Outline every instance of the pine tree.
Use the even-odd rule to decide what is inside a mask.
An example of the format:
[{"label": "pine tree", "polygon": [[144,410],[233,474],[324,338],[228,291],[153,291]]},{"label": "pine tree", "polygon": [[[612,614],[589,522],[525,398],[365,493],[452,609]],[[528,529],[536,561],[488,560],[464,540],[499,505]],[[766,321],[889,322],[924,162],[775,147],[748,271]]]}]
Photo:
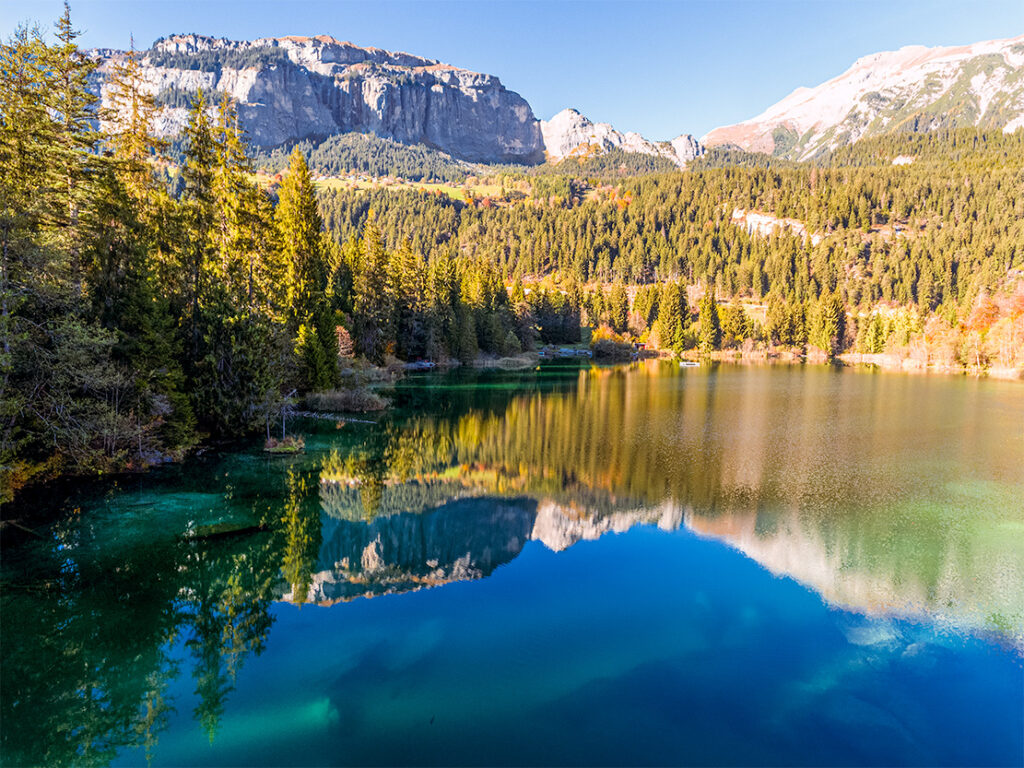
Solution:
[{"label": "pine tree", "polygon": [[684,351],[686,343],[685,331],[689,323],[689,310],[686,302],[685,291],[679,283],[670,281],[663,285],[658,302],[659,312],[656,324],[656,328],[661,348],[672,350],[675,354],[680,354]]},{"label": "pine tree", "polygon": [[237,115],[231,102],[225,95],[219,107],[217,121],[213,129],[216,151],[216,163],[212,181],[213,219],[211,231],[213,259],[212,271],[216,281],[226,289],[232,302],[239,306],[252,304],[254,297],[256,268],[252,258],[257,251],[256,207],[253,198],[258,192],[248,178],[252,168],[237,121]]},{"label": "pine tree", "polygon": [[357,350],[373,362],[382,362],[389,348],[394,342],[395,301],[388,275],[388,257],[376,226],[373,222],[368,222],[364,230],[358,267],[354,282],[353,334]]},{"label": "pine tree", "polygon": [[753,329],[750,319],[740,302],[735,300],[731,304],[719,308],[724,346],[737,346],[752,335]]},{"label": "pine tree", "polygon": [[721,327],[717,303],[712,289],[708,286],[699,304],[699,321],[700,325],[699,342],[701,353],[708,353],[720,347],[721,341]]},{"label": "pine tree", "polygon": [[479,348],[474,315],[473,311],[465,304],[460,304],[458,347],[457,351],[458,359],[464,364],[469,364],[474,360],[479,352]]},{"label": "pine tree", "polygon": [[389,274],[391,281],[391,292],[395,298],[396,350],[398,357],[407,360],[423,357],[426,353],[425,302],[425,284],[426,270],[421,258],[413,250],[410,242],[406,240],[390,255]]},{"label": "pine tree", "polygon": [[96,116],[95,107],[96,97],[90,92],[88,78],[97,65],[79,50],[75,42],[80,34],[72,25],[69,4],[65,2],[63,16],[55,23],[57,44],[46,49],[46,63],[49,79],[45,94],[54,127],[56,141],[52,144],[48,164],[56,198],[53,213],[59,247],[68,253],[70,274],[74,295],[81,298],[84,294],[82,255],[84,236],[82,230],[81,213],[93,198],[87,179],[95,165],[94,147],[99,137],[91,125]]},{"label": "pine tree", "polygon": [[510,295],[510,301],[513,306],[516,306],[526,301],[526,294],[521,280],[518,276],[513,285]]},{"label": "pine tree", "polygon": [[194,373],[200,354],[201,317],[200,312],[210,264],[214,205],[213,176],[216,163],[216,147],[203,93],[200,89],[196,95],[185,131],[186,148],[182,174],[184,185],[182,196],[184,235],[180,244],[181,283],[178,290],[185,319],[186,352],[188,363],[187,372]]},{"label": "pine tree", "polygon": [[429,264],[427,298],[427,330],[426,355],[432,359],[439,359],[457,352],[458,338],[458,317],[457,313],[459,290],[455,265],[447,255],[440,255]]},{"label": "pine tree", "polygon": [[839,298],[834,293],[826,293],[815,303],[811,315],[808,334],[810,343],[822,350],[831,359],[841,348],[845,335],[845,310]]},{"label": "pine tree", "polygon": [[[304,362],[304,386],[319,389],[336,386],[339,380],[338,370],[337,322],[328,297],[329,267],[323,231],[323,222],[317,205],[312,178],[302,152],[297,147],[291,155],[289,169],[280,190],[276,219],[280,245],[286,270],[288,328],[297,343],[300,329],[306,327],[300,348],[300,357]],[[315,351],[310,345],[321,347]]]},{"label": "pine tree", "polygon": [[621,333],[626,332],[628,325],[629,301],[625,286],[620,280],[612,285],[608,301],[609,305],[608,312],[610,325],[616,332]]},{"label": "pine tree", "polygon": [[111,60],[105,80],[105,95],[108,105],[100,111],[101,127],[108,138],[119,164],[119,173],[128,192],[135,200],[144,201],[152,196],[156,188],[153,177],[153,170],[149,162],[153,157],[166,149],[166,143],[153,135],[152,130],[157,110],[156,100],[149,91],[133,40],[123,58]]}]

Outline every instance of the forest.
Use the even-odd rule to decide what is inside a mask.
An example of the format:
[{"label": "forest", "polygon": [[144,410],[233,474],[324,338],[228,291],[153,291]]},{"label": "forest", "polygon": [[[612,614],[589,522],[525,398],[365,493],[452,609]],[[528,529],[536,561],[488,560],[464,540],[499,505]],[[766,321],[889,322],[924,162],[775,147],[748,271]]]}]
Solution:
[{"label": "forest", "polygon": [[[743,342],[799,347],[810,343],[831,356],[849,350],[874,354],[918,341],[945,364],[1018,365],[1021,359],[1022,273],[1024,266],[1024,130],[1009,134],[961,130],[923,134],[893,134],[837,150],[830,159],[807,165],[761,163],[733,152],[742,165],[717,167],[713,161],[686,172],[634,176],[618,181],[564,177],[561,189],[544,188],[519,205],[485,200],[465,202],[419,192],[324,190],[319,197],[327,226],[339,242],[358,234],[371,212],[387,243],[406,241],[429,258],[437,252],[493,262],[509,282],[541,287],[582,286],[584,322],[642,336],[657,318],[656,286],[680,282],[692,308],[705,293],[714,296],[717,313],[742,326],[718,339],[717,345],[737,346]],[[625,321],[611,322],[605,308],[618,283],[628,287],[630,308]],[[750,212],[774,222],[768,232],[751,225]],[[823,313],[836,319],[825,333],[818,323]],[[910,164],[892,164],[899,157],[914,158]]]},{"label": "forest", "polygon": [[[139,59],[129,54],[109,80],[110,108],[101,111],[87,81],[95,64],[80,52],[67,10],[50,44],[38,29],[21,28],[0,48],[0,499],[8,500],[24,485],[64,474],[83,475],[142,468],[184,455],[203,440],[225,440],[273,428],[291,399],[308,392],[330,391],[341,385],[340,356],[357,355],[374,363],[422,358],[471,360],[479,353],[505,354],[533,345],[535,327],[515,317],[500,271],[487,260],[432,254],[429,261],[402,242],[388,251],[372,221],[361,228],[361,236],[339,245],[326,234],[310,172],[301,152],[293,152],[282,183],[269,190],[256,184],[251,157],[230,102],[209,104],[200,92],[194,101],[170,184],[167,145],[152,133],[157,104],[145,87]],[[541,316],[552,307],[539,303]]]},{"label": "forest", "polygon": [[476,167],[468,163],[457,160],[442,152],[421,145],[409,146],[370,134],[349,133],[336,135],[319,142],[308,140],[296,142],[292,148],[276,148],[270,151],[258,150],[254,153],[254,166],[272,173],[282,172],[288,165],[291,151],[298,147],[314,173],[327,176],[340,176],[351,173],[364,174],[376,177],[396,176],[416,181],[424,180],[431,181],[463,182]]},{"label": "forest", "polygon": [[[318,189],[301,147],[291,152],[280,183],[261,185],[232,103],[196,94],[176,152],[153,132],[158,103],[145,86],[139,58],[130,53],[109,77],[110,107],[102,110],[88,82],[95,65],[80,49],[66,9],[52,42],[38,29],[20,27],[0,50],[0,501],[10,500],[21,487],[62,475],[86,475],[138,469],[182,457],[199,444],[275,430],[291,402],[307,393],[336,391],[354,357],[378,365],[425,359],[444,362],[513,355],[547,344],[643,344],[680,354],[689,350],[815,348],[827,357],[851,350],[874,353],[922,345],[930,357],[968,366],[1020,365],[1024,307],[1024,131],[1006,135],[970,131],[901,135],[862,142],[814,165],[794,166],[752,161],[662,173],[658,162],[635,163],[617,155],[532,169],[494,169],[509,187],[530,189],[514,199],[461,201],[420,191]],[[795,221],[764,235],[738,213],[750,210]],[[340,139],[327,146],[333,153],[360,145]],[[916,158],[908,165],[891,164],[901,154]]]}]

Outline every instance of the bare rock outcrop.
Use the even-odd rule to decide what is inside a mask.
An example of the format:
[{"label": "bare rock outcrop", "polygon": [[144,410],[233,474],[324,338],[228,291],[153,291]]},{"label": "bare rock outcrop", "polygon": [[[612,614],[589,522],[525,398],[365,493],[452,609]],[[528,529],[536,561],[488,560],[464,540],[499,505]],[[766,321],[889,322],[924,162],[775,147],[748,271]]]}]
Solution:
[{"label": "bare rock outcrop", "polygon": [[[302,139],[320,139],[343,132],[371,133],[407,144],[421,143],[469,161],[533,163],[543,161],[543,142],[539,125],[525,99],[504,87],[496,76],[460,69],[431,59],[374,48],[364,48],[328,37],[288,37],[238,41],[188,34],[162,38],[140,56],[148,86],[163,106],[157,128],[165,136],[177,135],[187,122],[187,99],[200,88],[215,98],[225,93],[236,103],[241,123],[253,145],[267,148]],[[125,52],[104,50],[92,52],[100,62],[96,86],[104,97],[107,93],[106,79],[111,63],[123,57]]]}]

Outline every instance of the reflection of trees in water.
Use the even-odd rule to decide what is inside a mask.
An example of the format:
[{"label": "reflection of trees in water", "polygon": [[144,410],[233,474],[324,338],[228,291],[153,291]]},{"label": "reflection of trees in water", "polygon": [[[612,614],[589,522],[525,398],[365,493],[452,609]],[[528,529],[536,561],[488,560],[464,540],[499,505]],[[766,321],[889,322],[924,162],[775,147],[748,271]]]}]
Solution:
[{"label": "reflection of trees in water", "polygon": [[[792,575],[844,607],[872,612],[893,610],[945,616],[1007,635],[1024,636],[1024,598],[1018,585],[1024,578],[1024,554],[970,503],[952,505],[918,500],[907,488],[922,480],[905,467],[891,468],[902,490],[892,494],[870,461],[901,451],[901,435],[915,432],[920,390],[901,381],[877,380],[810,369],[775,372],[769,387],[758,375],[723,377],[714,369],[687,377],[667,377],[655,367],[582,370],[574,389],[541,395],[514,395],[500,408],[464,409],[449,419],[421,414],[377,432],[358,460],[334,456],[325,462],[321,475],[321,503],[328,516],[349,520],[433,509],[449,499],[470,495],[525,495],[578,506],[581,515],[618,514],[624,507],[670,503],[689,509],[687,525],[730,542],[774,571]],[[926,494],[934,494],[946,481],[926,479]],[[358,496],[372,487],[373,506],[359,505]],[[897,430],[890,422],[911,419]]]},{"label": "reflection of trees in water", "polygon": [[[419,416],[374,432],[362,445],[348,455],[331,454],[323,464],[321,482],[325,509],[330,513],[351,504],[353,495],[337,491],[359,488],[366,517],[371,520],[381,508],[382,498],[400,493],[408,486],[445,485],[453,491],[472,489],[501,494],[590,495],[596,504],[599,499],[631,499],[656,504],[667,498],[715,498],[713,473],[675,471],[658,446],[642,429],[649,419],[678,411],[686,391],[666,392],[652,377],[619,369],[592,369],[581,372],[575,389],[541,396],[516,396],[506,400],[504,409],[471,410],[453,419]],[[703,415],[713,408],[713,386],[692,410]],[[704,471],[711,468],[712,458],[698,452],[693,457]],[[351,520],[351,511],[336,515]]]},{"label": "reflection of trees in water", "polygon": [[148,546],[116,549],[114,555],[104,556],[103,532],[75,517],[54,528],[54,541],[31,548],[31,560],[19,575],[6,566],[2,602],[2,747],[5,764],[106,765],[124,748],[142,747],[150,757],[173,707],[166,689],[181,670],[169,651],[183,638],[199,700],[193,715],[213,741],[236,677],[248,655],[263,652],[273,621],[268,609],[278,594],[282,571],[293,574],[293,591],[308,583],[319,545],[319,512],[315,494],[308,499],[308,479],[291,474],[283,507],[253,514],[260,523],[256,532],[177,538],[152,538]]},{"label": "reflection of trees in water", "polygon": [[[913,430],[887,428],[895,418],[919,419],[918,390],[897,377],[872,379],[867,393],[862,378],[798,370],[777,375],[769,387],[755,376],[717,380],[714,372],[685,377],[648,375],[657,368],[583,370],[572,389],[529,395],[490,392],[485,407],[461,409],[450,417],[420,415],[375,427],[353,452],[330,455],[314,476],[294,470],[282,488],[281,501],[252,514],[263,530],[245,535],[181,539],[153,537],[147,547],[106,549],[101,528],[72,516],[53,529],[53,539],[31,548],[32,560],[20,565],[5,561],[2,601],[2,751],[5,764],[105,765],[124,747],[154,748],[173,705],[167,686],[180,672],[169,651],[181,640],[200,700],[194,716],[214,736],[235,678],[249,654],[263,650],[271,627],[270,604],[286,581],[296,602],[308,599],[321,555],[329,565],[347,559],[353,583],[332,585],[340,599],[477,577],[515,556],[528,536],[557,548],[634,522],[676,524],[670,508],[685,508],[687,526],[729,542],[775,572],[790,574],[844,607],[869,611],[914,607],[1019,639],[1024,625],[1024,558],[1009,517],[983,487],[964,489],[977,500],[961,509],[890,493],[857,465],[866,457],[893,455],[892,440]],[[962,452],[983,452],[991,424],[979,412],[975,431],[961,430]],[[821,425],[842,424],[855,404],[842,398],[847,385],[867,404],[863,420],[836,432]],[[320,504],[340,534],[321,543]],[[466,496],[523,496],[499,507],[488,500],[449,503]],[[1016,476],[1004,466],[992,475]]]},{"label": "reflection of trees in water", "polygon": [[236,677],[246,655],[263,651],[273,621],[268,612],[273,596],[278,560],[272,535],[261,534],[252,538],[258,541],[240,541],[224,548],[201,541],[187,542],[188,551],[184,559],[186,574],[182,593],[188,596],[179,606],[183,621],[178,631],[187,634],[186,646],[192,656],[192,674],[196,682],[196,693],[200,700],[193,714],[212,742]]},{"label": "reflection of trees in water", "polygon": [[285,540],[282,564],[282,574],[291,587],[292,600],[300,605],[307,601],[311,578],[320,544],[321,531],[318,507],[310,504],[309,484],[306,476],[290,469],[287,476],[287,493],[281,519],[282,532]]},{"label": "reflection of trees in water", "polygon": [[179,553],[172,544],[151,547],[140,557],[116,564],[89,559],[78,561],[67,547],[88,545],[89,527],[63,524],[55,532],[56,542],[36,554],[32,569],[42,576],[31,581],[5,580],[3,595],[3,663],[0,667],[3,715],[2,741],[5,764],[100,765],[108,763],[122,746],[150,743],[166,718],[167,706],[163,695],[168,681],[178,672],[165,649],[179,624],[176,583],[167,577],[172,569],[153,569],[152,562],[174,563]]}]

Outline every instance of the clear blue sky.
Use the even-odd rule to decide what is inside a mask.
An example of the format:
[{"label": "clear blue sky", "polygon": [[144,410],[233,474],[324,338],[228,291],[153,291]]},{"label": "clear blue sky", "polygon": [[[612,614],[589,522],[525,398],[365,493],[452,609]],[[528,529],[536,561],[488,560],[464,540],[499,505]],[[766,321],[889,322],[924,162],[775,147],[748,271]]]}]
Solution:
[{"label": "clear blue sky", "polygon": [[[621,130],[636,130],[653,139],[667,139],[684,132],[702,135],[713,127],[750,118],[801,85],[812,86],[842,72],[859,56],[912,44],[953,45],[1024,34],[1024,0],[680,0],[676,2],[570,2],[542,1],[408,2],[347,0],[73,0],[71,7],[85,47],[126,47],[131,33],[141,48],[158,38],[176,32],[194,32],[239,39],[292,34],[326,34],[361,45],[407,51],[498,76],[506,86],[524,96],[541,119],[571,105],[595,121],[610,122]],[[61,13],[62,0],[0,0],[0,33],[6,38],[19,22],[31,20],[47,25]]]}]

